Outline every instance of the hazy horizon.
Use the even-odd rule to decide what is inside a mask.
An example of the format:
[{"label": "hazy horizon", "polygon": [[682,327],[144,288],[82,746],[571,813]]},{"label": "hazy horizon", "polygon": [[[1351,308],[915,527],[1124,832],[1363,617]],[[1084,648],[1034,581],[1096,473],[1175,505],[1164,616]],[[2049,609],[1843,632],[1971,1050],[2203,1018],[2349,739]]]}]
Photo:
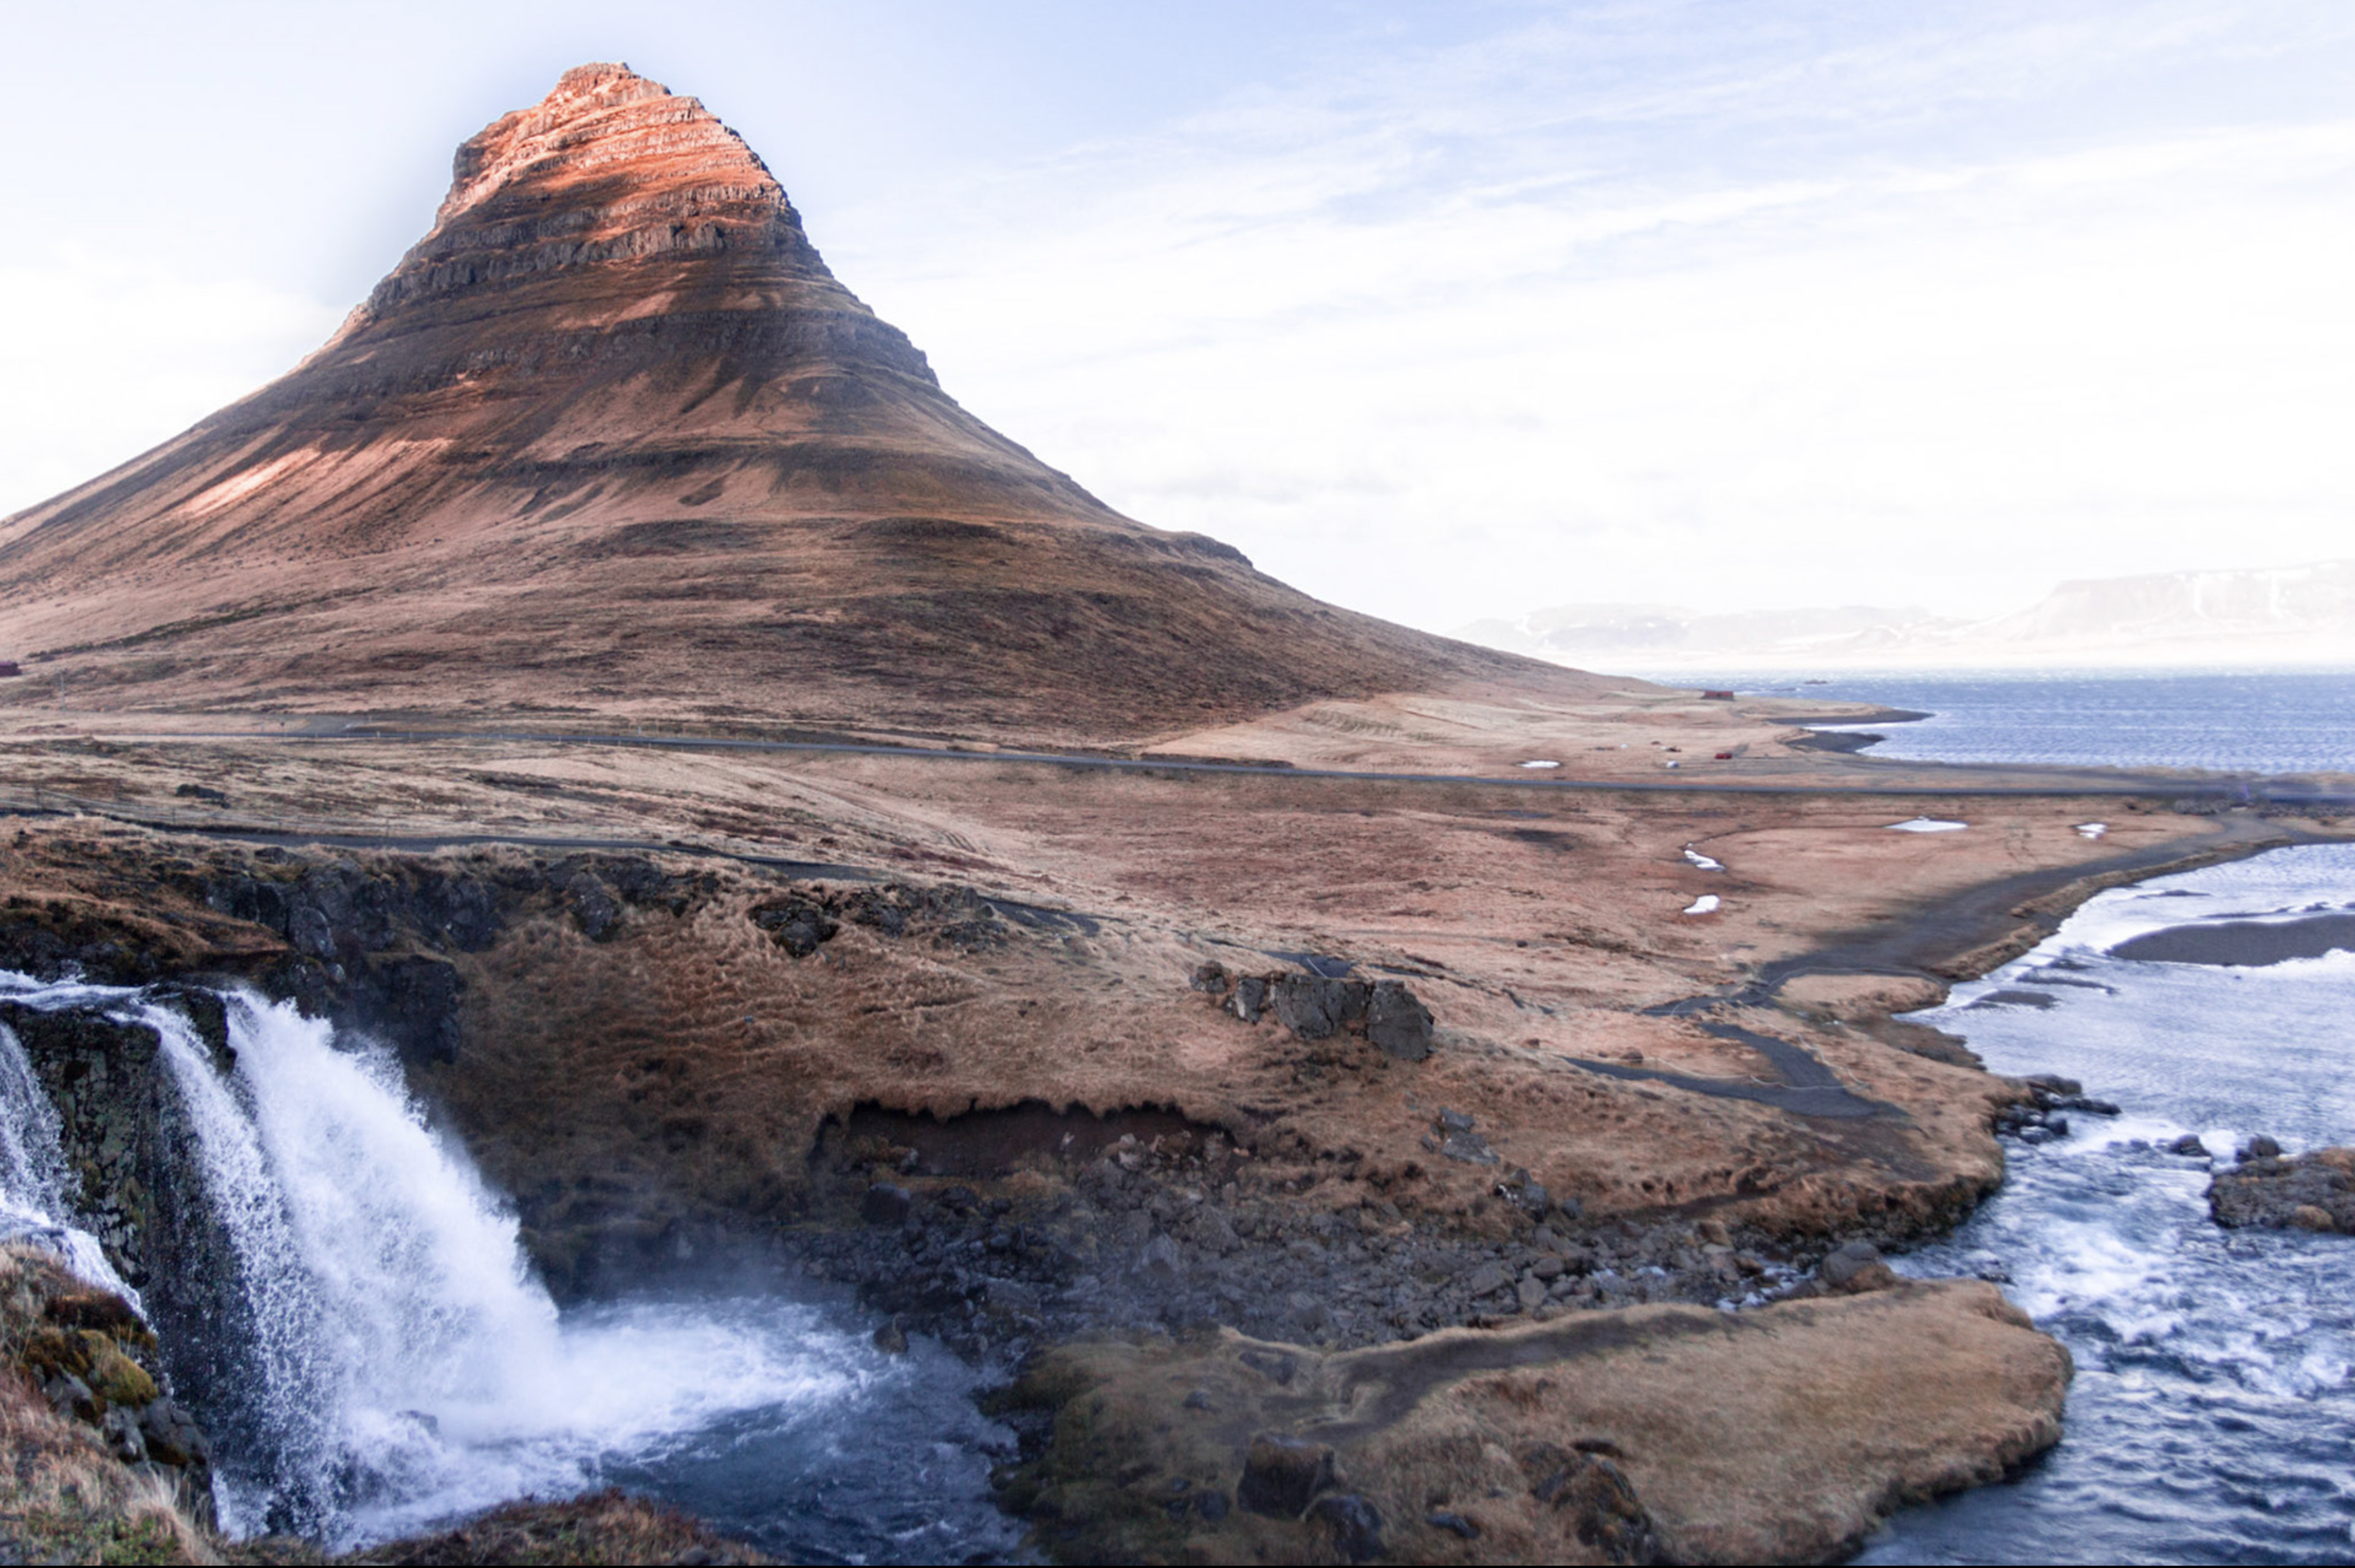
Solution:
[{"label": "hazy horizon", "polygon": [[20,16],[27,132],[5,173],[11,239],[0,313],[0,513],[96,475],[286,369],[316,344],[430,223],[456,143],[585,58],[618,58],[708,103],[768,159],[842,280],[927,351],[951,395],[1129,514],[1231,541],[1265,570],[1321,597],[1435,630],[1567,602],[1666,602],[1715,610],[1893,602],[1962,619],[2006,613],[2067,578],[2283,566],[2345,555],[2355,316],[2341,282],[2355,254],[2355,122],[2338,90],[2355,58],[2355,15],[2260,0],[1874,6],[1686,4],[1328,5],[1112,14],[1080,6],[771,5],[413,7],[404,26],[277,5]]}]

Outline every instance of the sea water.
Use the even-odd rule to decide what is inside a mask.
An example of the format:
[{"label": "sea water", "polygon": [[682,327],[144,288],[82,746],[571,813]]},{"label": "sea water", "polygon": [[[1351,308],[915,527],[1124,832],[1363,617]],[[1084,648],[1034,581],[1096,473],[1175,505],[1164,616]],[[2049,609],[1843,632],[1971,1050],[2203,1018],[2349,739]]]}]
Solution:
[{"label": "sea water", "polygon": [[[2286,773],[2355,771],[2355,671],[1991,673],[1959,672],[1711,677],[1709,683],[1753,694],[1834,702],[1865,702],[1932,714],[1921,722],[1862,726],[1887,738],[1867,749],[1870,756],[1934,761],[2197,768],[2231,772]],[[1700,683],[1686,674],[1662,678],[1678,687]]]}]

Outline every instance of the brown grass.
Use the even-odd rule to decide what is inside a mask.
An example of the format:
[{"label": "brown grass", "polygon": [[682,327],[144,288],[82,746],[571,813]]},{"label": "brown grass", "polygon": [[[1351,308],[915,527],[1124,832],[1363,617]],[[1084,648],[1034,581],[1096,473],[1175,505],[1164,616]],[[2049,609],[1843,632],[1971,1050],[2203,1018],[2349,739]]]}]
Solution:
[{"label": "brown grass", "polygon": [[187,1513],[174,1481],[128,1468],[115,1460],[91,1428],[54,1413],[17,1358],[26,1348],[59,1331],[43,1319],[49,1298],[88,1294],[46,1255],[27,1247],[0,1247],[0,1344],[9,1362],[0,1372],[0,1535],[18,1561],[106,1563],[217,1563],[222,1560],[217,1546]]}]

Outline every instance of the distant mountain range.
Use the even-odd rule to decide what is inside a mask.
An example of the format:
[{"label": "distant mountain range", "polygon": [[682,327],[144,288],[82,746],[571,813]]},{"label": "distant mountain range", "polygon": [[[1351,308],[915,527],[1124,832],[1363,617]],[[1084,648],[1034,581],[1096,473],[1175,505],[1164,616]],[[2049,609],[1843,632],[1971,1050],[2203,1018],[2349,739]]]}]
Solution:
[{"label": "distant mountain range", "polygon": [[1516,620],[1483,619],[1455,631],[1461,639],[1584,667],[1642,671],[1708,666],[1901,666],[2355,664],[2355,559],[2289,567],[2156,574],[2064,582],[2037,603],[2019,611],[1977,621],[1938,617],[1922,609],[1854,606],[1745,613],[1707,613],[1660,604],[1573,604],[1540,610]]}]

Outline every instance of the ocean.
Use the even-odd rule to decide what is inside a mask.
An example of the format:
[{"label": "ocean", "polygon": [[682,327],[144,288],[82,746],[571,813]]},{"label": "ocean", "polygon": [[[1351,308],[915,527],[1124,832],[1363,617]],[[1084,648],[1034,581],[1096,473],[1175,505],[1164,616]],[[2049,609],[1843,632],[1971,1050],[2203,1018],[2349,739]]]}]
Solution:
[{"label": "ocean", "polygon": [[1931,761],[2198,768],[2235,773],[2355,772],[2355,671],[1996,673],[1955,672],[1721,676],[1703,681],[1689,673],[1657,678],[1678,686],[1708,684],[1755,694],[1834,702],[1867,702],[1933,714],[1918,723],[1859,726],[1888,736],[1867,755]]}]

